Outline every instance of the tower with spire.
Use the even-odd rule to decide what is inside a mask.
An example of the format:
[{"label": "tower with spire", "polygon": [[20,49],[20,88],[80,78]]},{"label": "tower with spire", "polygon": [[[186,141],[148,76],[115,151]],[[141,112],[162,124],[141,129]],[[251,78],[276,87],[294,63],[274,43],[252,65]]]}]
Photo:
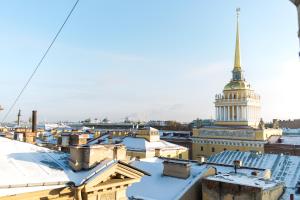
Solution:
[{"label": "tower with spire", "polygon": [[253,89],[251,89],[250,84],[246,82],[243,72],[241,62],[240,39],[239,20],[240,12],[239,8],[236,10],[237,14],[236,37],[236,41],[234,59],[234,66],[232,72],[232,78],[228,84],[226,84],[223,90],[223,93],[216,95],[215,101],[216,117],[216,125],[228,126],[246,126],[257,127],[260,121],[260,96],[255,93]]},{"label": "tower with spire", "polygon": [[192,138],[192,160],[201,160],[202,157],[208,157],[212,155],[226,150],[235,151],[244,151],[259,152],[263,153],[265,148],[264,145],[267,143],[269,136],[282,135],[282,131],[279,127],[273,128],[266,128],[263,121],[260,116],[260,98],[245,80],[243,72],[243,68],[241,61],[240,36],[239,19],[240,9],[237,9],[236,42],[235,47],[234,60],[231,80],[226,84],[221,94],[217,94],[215,98],[215,114],[216,120],[213,126],[203,126],[199,128],[194,128]]}]

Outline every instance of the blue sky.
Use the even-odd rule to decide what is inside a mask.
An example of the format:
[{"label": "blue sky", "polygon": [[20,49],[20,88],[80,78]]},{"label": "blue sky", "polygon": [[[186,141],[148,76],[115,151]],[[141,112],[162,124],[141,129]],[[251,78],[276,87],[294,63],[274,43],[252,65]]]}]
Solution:
[{"label": "blue sky", "polygon": [[[88,0],[81,1],[43,64],[8,119],[13,121],[20,107],[23,111],[23,119],[27,119],[32,109],[37,109],[41,120],[53,121],[58,120],[79,120],[87,118],[108,118],[115,121],[123,120],[127,116],[132,119],[148,120],[153,119],[187,121],[197,118],[214,118],[214,95],[222,92],[223,87],[230,79],[233,62],[235,39],[235,7],[241,7],[240,27],[242,63],[246,78],[262,99],[262,116],[267,121],[273,118],[300,118],[299,95],[300,73],[298,54],[297,24],[296,9],[288,0],[253,0],[249,1],[235,0],[228,1],[206,0],[187,0],[183,1],[165,0],[144,1],[138,0],[117,1]],[[2,77],[0,81],[1,105],[7,110],[14,99],[57,31],[75,1],[47,0],[42,1],[34,0],[16,0],[12,1],[1,1],[0,12],[0,62]],[[3,118],[6,110],[0,114]]]}]

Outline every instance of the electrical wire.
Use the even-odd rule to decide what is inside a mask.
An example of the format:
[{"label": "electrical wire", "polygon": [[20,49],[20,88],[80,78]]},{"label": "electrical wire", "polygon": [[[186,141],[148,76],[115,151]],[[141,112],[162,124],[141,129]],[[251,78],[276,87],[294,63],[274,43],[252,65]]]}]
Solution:
[{"label": "electrical wire", "polygon": [[75,9],[79,1],[80,0],[77,0],[70,11],[69,12],[66,18],[61,26],[55,36],[52,40],[50,44],[44,53],[42,57],[36,66],[34,70],[27,81],[26,82],[23,88],[22,88],[17,96],[10,107],[5,115],[2,120],[2,123],[4,123],[6,119],[18,101],[25,90],[28,86],[34,76],[42,63],[46,57],[48,53],[58,37],[65,25],[69,19],[71,15]]}]

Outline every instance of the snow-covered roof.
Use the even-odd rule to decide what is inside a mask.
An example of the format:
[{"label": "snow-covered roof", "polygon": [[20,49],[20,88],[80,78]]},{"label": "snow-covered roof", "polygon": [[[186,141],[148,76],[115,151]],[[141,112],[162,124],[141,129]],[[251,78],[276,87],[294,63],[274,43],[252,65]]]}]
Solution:
[{"label": "snow-covered roof", "polygon": [[122,140],[121,144],[124,144],[128,150],[147,151],[145,150],[149,151],[157,149],[165,150],[178,149],[186,149],[188,148],[179,145],[164,141],[165,140],[154,141],[150,142],[143,138],[127,137],[126,137]]},{"label": "snow-covered roof", "polygon": [[[223,176],[221,175],[227,176],[224,174],[231,174],[234,172],[234,168],[228,165],[204,164],[199,164],[193,161],[184,161],[190,163],[191,167],[190,176],[186,179],[177,178],[163,175],[163,161],[166,159],[158,158],[148,158],[137,161],[137,160],[132,162],[131,165],[148,172],[152,175],[150,176],[144,176],[139,183],[134,184],[127,189],[127,198],[134,197],[135,199],[152,200],[173,200],[180,199],[203,175],[209,168],[214,167],[217,171],[218,175]],[[239,176],[250,177],[252,172],[255,171],[257,174],[256,178],[258,181],[265,175],[265,170],[261,169],[244,168],[240,168],[238,171]],[[230,183],[240,184],[242,180],[237,178]]]},{"label": "snow-covered roof", "polygon": [[148,159],[143,159],[139,161],[135,161],[130,164],[133,166],[148,172],[152,175],[150,176],[144,176],[140,182],[135,184],[131,186],[127,189],[127,196],[128,198],[132,197],[147,200],[153,199],[158,200],[174,200],[179,199],[183,195],[185,191],[191,187],[198,180],[199,180],[202,175],[206,170],[206,166],[192,165],[191,168],[191,174],[188,179],[183,179],[167,176],[162,176],[163,170],[163,160],[158,158],[152,158]]},{"label": "snow-covered roof", "polygon": [[260,188],[264,190],[267,189],[274,187],[278,184],[278,182],[271,180],[266,180],[262,178],[255,176],[249,176],[242,173],[236,173],[232,172],[234,173],[229,173],[219,174],[212,176],[207,177],[206,179],[215,181],[228,183],[240,185],[253,187],[258,188]]},{"label": "snow-covered roof", "polygon": [[[129,136],[125,137],[113,137],[112,142],[115,142],[126,145],[127,150],[138,151],[151,151],[156,149],[167,150],[178,150],[182,149],[183,150],[187,150],[187,148],[179,145],[168,142],[163,140],[155,141],[150,142],[144,138],[140,138]],[[107,134],[88,142],[88,145],[92,145],[100,143],[104,144],[108,144],[109,142],[109,135]]]},{"label": "snow-covered roof", "polygon": [[[248,167],[264,169],[270,169],[272,175],[271,179],[284,182],[286,189],[282,199],[288,198],[289,194],[291,193],[295,194],[295,190],[297,189],[297,184],[300,180],[300,156],[294,156],[274,154],[257,154],[249,152],[225,151],[212,156],[206,162],[213,163],[224,164],[229,165],[233,165],[233,160],[241,160],[243,166]],[[300,198],[300,196],[297,197]]]},{"label": "snow-covered roof", "polygon": [[140,130],[146,130],[153,131],[157,131],[158,133],[158,129],[148,126],[145,127]]},{"label": "snow-covered roof", "polygon": [[103,161],[97,166],[91,170],[76,172],[72,171],[68,164],[68,154],[63,153],[51,150],[31,144],[8,139],[6,138],[0,137],[0,181],[0,196],[11,195],[24,192],[35,191],[45,189],[63,187],[69,182],[72,182],[78,185],[84,182],[97,173],[101,173],[101,171],[112,165],[117,161],[107,160]]},{"label": "snow-covered roof", "polygon": [[283,136],[279,137],[281,138],[281,143],[283,144],[296,145],[300,145],[300,135],[298,136]]}]

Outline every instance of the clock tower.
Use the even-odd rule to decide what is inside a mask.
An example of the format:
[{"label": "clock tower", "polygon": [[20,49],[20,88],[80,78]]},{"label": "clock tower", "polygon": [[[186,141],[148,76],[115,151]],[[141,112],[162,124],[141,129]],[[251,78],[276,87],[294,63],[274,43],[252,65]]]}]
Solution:
[{"label": "clock tower", "polygon": [[243,72],[241,64],[240,47],[239,24],[239,9],[237,9],[237,22],[236,39],[235,54],[234,63],[234,67],[232,71],[232,78],[229,83],[225,85],[224,89],[222,94],[218,94],[215,98],[216,120],[216,125],[227,126],[244,126],[257,127],[260,121],[260,96],[255,93],[253,89],[251,89],[250,84],[246,82]]}]

